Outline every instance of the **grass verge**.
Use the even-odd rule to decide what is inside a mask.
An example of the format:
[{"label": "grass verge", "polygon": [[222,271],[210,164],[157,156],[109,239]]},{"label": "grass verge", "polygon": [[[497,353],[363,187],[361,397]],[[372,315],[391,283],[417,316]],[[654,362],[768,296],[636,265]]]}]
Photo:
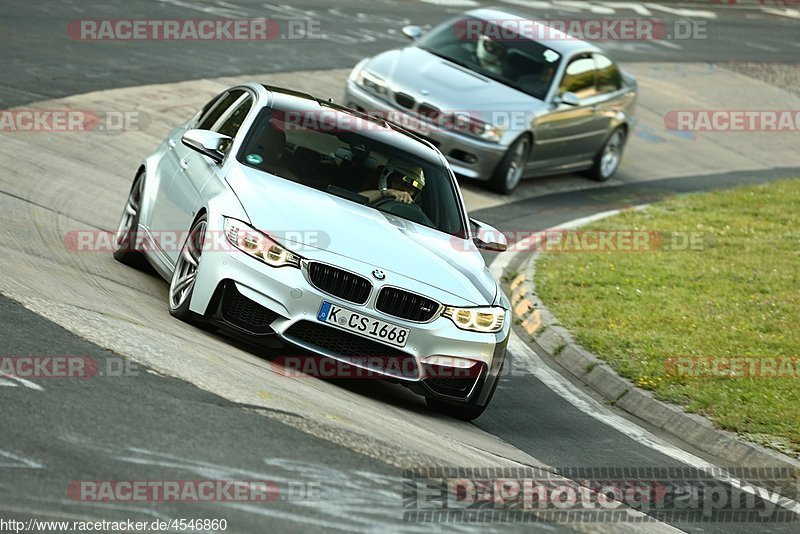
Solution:
[{"label": "grass verge", "polygon": [[[763,185],[677,197],[639,211],[625,212],[587,227],[582,230],[637,230],[655,232],[667,243],[682,243],[690,232],[695,237],[695,250],[616,251],[576,252],[546,252],[537,264],[536,283],[538,295],[583,346],[600,356],[622,375],[661,399],[684,405],[688,411],[707,415],[721,427],[800,458],[800,244],[800,178]],[[774,374],[769,371],[774,364],[778,366]]]}]

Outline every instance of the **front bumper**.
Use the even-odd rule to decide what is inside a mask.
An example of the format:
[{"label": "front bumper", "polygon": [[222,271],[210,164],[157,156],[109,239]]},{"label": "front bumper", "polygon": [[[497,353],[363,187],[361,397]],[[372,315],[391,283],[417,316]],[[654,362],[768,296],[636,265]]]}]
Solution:
[{"label": "front bumper", "polygon": [[488,180],[503,157],[508,147],[502,144],[492,143],[471,138],[450,130],[438,128],[407,114],[409,110],[396,106],[369,93],[349,79],[345,91],[345,106],[362,112],[379,114],[384,117],[389,113],[399,113],[410,119],[402,124],[409,130],[433,143],[444,155],[455,173],[472,179]]},{"label": "front bumper", "polygon": [[[510,330],[510,314],[501,331],[492,334],[463,331],[457,328],[450,319],[438,316],[426,323],[411,322],[382,312],[374,307],[380,284],[374,283],[368,300],[362,305],[338,298],[315,287],[310,281],[306,261],[300,269],[292,267],[272,268],[238,250],[204,252],[198,269],[190,309],[208,319],[224,325],[249,338],[275,341],[275,337],[291,345],[368,370],[372,374],[396,380],[414,387],[415,391],[449,400],[478,403],[487,380],[495,380],[505,354],[505,348]],[[317,321],[317,314],[324,300],[331,303],[410,330],[407,344],[402,349]],[[427,360],[431,356],[457,357],[477,362],[479,373],[470,373],[471,382],[457,379],[445,380],[432,378]],[[359,267],[356,263],[344,264],[341,257],[337,257],[340,268],[358,273]],[[379,365],[388,359],[395,360],[388,368]]]}]

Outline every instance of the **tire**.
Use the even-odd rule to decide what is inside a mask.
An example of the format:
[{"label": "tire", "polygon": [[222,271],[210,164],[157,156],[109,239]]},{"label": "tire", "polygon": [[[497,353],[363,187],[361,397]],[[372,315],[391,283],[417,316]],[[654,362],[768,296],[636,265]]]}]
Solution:
[{"label": "tire", "polygon": [[489,182],[489,187],[493,190],[502,194],[509,194],[517,187],[524,173],[524,169],[531,149],[531,138],[527,135],[523,135],[514,141],[496,168]]},{"label": "tire", "polygon": [[621,162],[623,152],[627,136],[625,127],[618,127],[608,137],[603,147],[597,155],[592,168],[585,173],[588,177],[599,182],[604,182],[610,179],[618,169]]},{"label": "tire", "polygon": [[181,249],[170,282],[168,294],[168,307],[171,315],[185,322],[195,325],[202,324],[201,317],[189,309],[195,283],[197,270],[201,259],[203,244],[207,227],[207,216],[203,213],[193,224]]},{"label": "tire", "polygon": [[149,264],[142,253],[136,249],[138,227],[144,187],[144,172],[140,171],[136,176],[131,187],[114,239],[114,245],[113,256],[117,261],[134,268],[145,271],[150,270]]},{"label": "tire", "polygon": [[479,417],[485,410],[488,404],[482,407],[466,405],[461,406],[449,403],[430,397],[426,397],[426,403],[429,408],[437,412],[450,417],[464,421],[471,421]]}]

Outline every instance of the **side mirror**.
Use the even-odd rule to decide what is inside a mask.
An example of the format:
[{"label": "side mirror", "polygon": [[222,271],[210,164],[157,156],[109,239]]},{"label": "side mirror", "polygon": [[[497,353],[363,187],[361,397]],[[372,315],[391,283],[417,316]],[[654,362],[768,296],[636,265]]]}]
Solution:
[{"label": "side mirror", "polygon": [[232,142],[232,138],[228,136],[215,132],[207,130],[195,129],[190,129],[182,137],[182,143],[188,147],[210,158],[219,164],[225,157],[224,147]]},{"label": "side mirror", "polygon": [[570,91],[571,92],[566,92],[557,99],[557,103],[562,103],[571,106],[577,106],[580,104],[580,100],[575,93]]},{"label": "side mirror", "polygon": [[413,41],[419,39],[424,33],[422,29],[418,26],[413,25],[409,25],[403,27],[401,31],[407,37]]},{"label": "side mirror", "polygon": [[508,242],[505,236],[498,230],[486,224],[474,219],[469,219],[474,228],[474,232],[473,241],[477,248],[489,251],[500,252],[506,251],[508,247]]}]

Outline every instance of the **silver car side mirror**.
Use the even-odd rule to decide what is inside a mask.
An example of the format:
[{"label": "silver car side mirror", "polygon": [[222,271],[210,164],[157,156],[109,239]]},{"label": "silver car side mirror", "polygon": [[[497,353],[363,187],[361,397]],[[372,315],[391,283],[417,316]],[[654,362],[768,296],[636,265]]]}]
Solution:
[{"label": "silver car side mirror", "polygon": [[192,149],[210,158],[219,164],[225,158],[225,152],[224,147],[232,141],[231,137],[215,132],[207,130],[196,129],[192,129],[185,132],[181,139],[183,144]]},{"label": "silver car side mirror", "polygon": [[489,251],[502,252],[506,251],[508,247],[508,242],[506,236],[498,230],[493,227],[475,219],[470,219],[471,224],[475,227],[473,237],[473,241],[477,248]]},{"label": "silver car side mirror", "polygon": [[418,26],[413,25],[409,25],[403,27],[401,31],[407,37],[412,40],[416,40],[420,38],[424,33],[422,29]]},{"label": "silver car side mirror", "polygon": [[577,106],[580,104],[580,100],[577,95],[573,92],[569,91],[561,95],[557,102],[565,104],[571,106]]}]

